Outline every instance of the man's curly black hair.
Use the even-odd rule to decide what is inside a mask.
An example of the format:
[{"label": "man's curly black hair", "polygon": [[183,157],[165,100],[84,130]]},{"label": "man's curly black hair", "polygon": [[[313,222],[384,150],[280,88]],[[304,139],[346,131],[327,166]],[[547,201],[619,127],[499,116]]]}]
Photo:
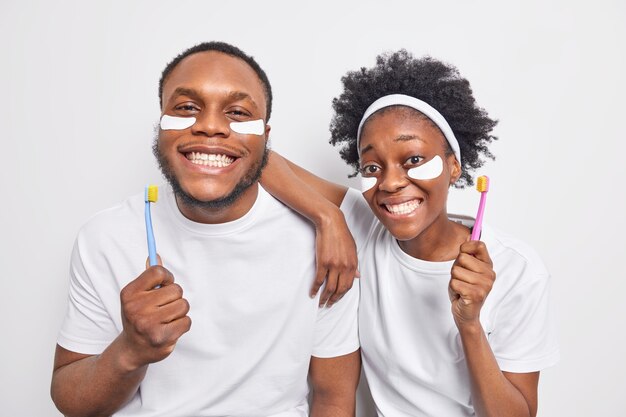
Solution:
[{"label": "man's curly black hair", "polygon": [[168,63],[162,73],[159,83],[158,93],[161,107],[162,103],[163,86],[166,80],[175,67],[185,58],[196,53],[212,51],[220,52],[240,59],[247,63],[256,73],[263,86],[266,98],[266,122],[270,118],[272,107],[272,89],[267,75],[253,57],[248,55],[238,48],[225,42],[213,41],[201,43],[185,50]]},{"label": "man's curly black hair", "polygon": [[355,169],[354,176],[359,172],[359,160],[356,137],[358,126],[365,111],[378,98],[391,94],[403,94],[423,100],[439,111],[446,119],[458,140],[462,156],[461,166],[463,171],[455,186],[461,188],[467,185],[474,185],[470,173],[484,164],[482,156],[495,159],[487,146],[497,138],[490,133],[498,121],[489,118],[485,110],[476,105],[469,82],[461,76],[456,68],[427,56],[417,59],[403,48],[398,52],[381,54],[377,57],[375,66],[368,69],[363,67],[358,71],[350,71],[342,79],[344,89],[340,96],[333,99],[333,108],[335,112],[330,127],[331,135],[330,144],[343,147],[339,150],[343,160]]}]

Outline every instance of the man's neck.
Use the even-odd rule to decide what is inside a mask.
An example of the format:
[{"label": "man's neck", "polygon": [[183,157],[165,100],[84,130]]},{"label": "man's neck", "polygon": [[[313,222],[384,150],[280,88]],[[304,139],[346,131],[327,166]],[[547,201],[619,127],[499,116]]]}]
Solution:
[{"label": "man's neck", "polygon": [[213,208],[193,206],[184,203],[177,194],[176,201],[178,208],[183,215],[190,220],[198,223],[209,224],[217,224],[224,223],[236,220],[244,216],[252,207],[256,201],[258,194],[258,182],[255,182],[243,192],[239,198],[232,204],[225,207]]}]

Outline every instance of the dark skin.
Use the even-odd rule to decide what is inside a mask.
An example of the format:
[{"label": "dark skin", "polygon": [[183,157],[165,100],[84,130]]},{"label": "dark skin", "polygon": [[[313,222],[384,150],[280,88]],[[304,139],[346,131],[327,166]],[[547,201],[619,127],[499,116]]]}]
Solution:
[{"label": "dark skin", "polygon": [[175,283],[173,275],[162,265],[150,267],[123,289],[120,294],[123,331],[100,355],[85,355],[67,350],[57,345],[55,357],[51,393],[53,400],[61,412],[68,416],[79,416],[84,415],[107,416],[113,414],[132,398],[144,377],[149,364],[165,359],[174,349],[179,338],[191,328],[191,320],[187,315],[190,306],[183,296],[183,289]]},{"label": "dark skin", "polygon": [[[266,124],[264,136],[244,135],[231,131],[230,123],[265,119],[266,109],[264,90],[253,69],[239,59],[216,52],[203,52],[186,57],[170,74],[163,86],[163,114],[181,117],[196,117],[196,123],[188,129],[160,131],[160,148],[167,158],[184,191],[200,201],[210,201],[225,197],[261,157],[270,131],[270,126]],[[201,223],[222,223],[234,220],[246,214],[255,202],[259,184],[255,183],[247,189],[236,203],[230,207],[215,209],[187,205],[178,197],[177,202],[182,213],[191,220]],[[225,167],[212,167],[192,164],[186,155],[191,152],[224,155],[235,159],[233,163]]]},{"label": "dark skin", "polygon": [[[219,52],[203,52],[188,56],[172,71],[163,86],[163,114],[182,117],[196,117],[196,124],[184,130],[160,131],[158,144],[170,167],[185,193],[200,201],[210,201],[227,196],[262,157],[270,129],[267,125],[263,135],[244,135],[231,131],[230,122],[266,119],[266,102],[263,88],[255,72],[244,61]],[[50,393],[59,410],[68,416],[109,416],[124,406],[135,394],[150,364],[167,359],[180,339],[191,327],[191,319],[187,316],[189,305],[170,271],[160,265],[148,268],[121,290],[120,299],[123,329],[119,336],[99,355],[86,355],[69,351],[57,345]],[[359,352],[332,359],[312,359],[310,372],[314,392],[318,391],[317,415],[351,416],[354,412],[355,391],[360,369]],[[249,211],[256,199],[258,185],[255,181],[228,209],[191,205],[177,197],[178,208],[187,218],[200,223],[223,223],[239,218]],[[190,152],[226,155],[234,160],[224,168],[193,165],[188,158]],[[341,376],[332,371],[338,367],[345,367]],[[325,412],[332,406],[333,413]]]},{"label": "dark skin", "polygon": [[[373,212],[398,241],[403,251],[416,258],[433,262],[454,260],[448,290],[453,318],[460,334],[470,376],[472,399],[477,415],[483,417],[535,417],[537,410],[537,391],[539,372],[523,373],[504,372],[500,370],[480,323],[480,311],[496,279],[491,259],[484,243],[479,241],[469,241],[470,229],[449,220],[446,207],[449,187],[461,176],[461,168],[455,157],[448,150],[445,137],[429,120],[411,110],[397,107],[385,110],[370,117],[363,127],[360,145],[362,175],[377,178],[376,185],[363,194]],[[321,179],[274,154],[273,178],[288,190],[299,189],[298,182],[303,182],[317,193],[307,193],[309,200],[327,200],[339,206],[346,192],[346,188]],[[427,180],[415,180],[409,177],[408,170],[431,160],[437,154],[443,161],[443,169],[438,177]],[[297,210],[307,211],[312,207],[324,208],[323,204],[310,203],[302,204],[301,200],[286,192],[281,199]],[[408,204],[415,208],[408,213],[394,214],[388,209],[401,204]],[[280,175],[280,170],[286,170],[284,176]]]},{"label": "dark skin", "polygon": [[[356,246],[339,207],[346,191],[345,187],[341,196],[330,194],[325,195],[321,198],[312,199],[311,195],[318,194],[318,188],[310,186],[309,182],[324,181],[298,166],[291,164],[275,153],[271,151],[268,164],[262,175],[261,182],[266,189],[275,197],[284,202],[314,223],[317,231],[316,238],[316,276],[311,293],[311,297],[317,292],[322,284],[326,282],[323,292],[320,297],[319,305],[329,307],[341,299],[344,294],[351,289],[354,282],[354,278],[360,276],[357,267]],[[298,176],[306,176],[310,180],[304,182],[289,174],[285,179],[284,173],[297,172]],[[335,185],[327,182],[328,188]],[[287,185],[295,180],[294,186]]]},{"label": "dark skin", "polygon": [[[539,373],[510,373],[500,371],[480,323],[480,311],[496,279],[491,259],[484,243],[479,241],[469,241],[470,231],[465,227],[449,220],[446,207],[449,186],[458,180],[461,170],[457,159],[448,153],[444,136],[432,123],[423,117],[411,117],[412,110],[397,108],[372,116],[365,125],[361,139],[361,166],[365,175],[377,177],[377,185],[363,194],[373,212],[398,241],[401,248],[413,257],[429,261],[444,261],[454,259],[449,287],[452,314],[460,334],[472,382],[472,399],[478,416],[506,416],[525,417],[537,415],[537,389]],[[407,170],[430,160],[437,154],[444,160],[443,172],[436,178],[429,180],[413,180],[407,174]],[[385,206],[416,200],[420,204],[413,212],[400,215],[393,214]]]}]

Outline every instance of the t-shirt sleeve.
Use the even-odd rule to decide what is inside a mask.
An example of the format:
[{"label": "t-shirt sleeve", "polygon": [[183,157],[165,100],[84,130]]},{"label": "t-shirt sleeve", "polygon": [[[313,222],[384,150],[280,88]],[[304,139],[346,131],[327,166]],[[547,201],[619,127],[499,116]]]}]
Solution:
[{"label": "t-shirt sleeve", "polygon": [[358,252],[369,238],[378,220],[372,212],[368,204],[364,198],[361,192],[353,188],[349,188],[344,198],[340,207],[344,215],[347,224],[355,240]]},{"label": "t-shirt sleeve", "polygon": [[522,373],[538,371],[556,364],[560,357],[554,313],[550,295],[550,277],[546,272],[526,281],[517,288],[513,288],[502,304],[497,314],[496,325],[489,337],[490,344],[501,370],[516,373]]},{"label": "t-shirt sleeve", "polygon": [[74,246],[71,258],[68,308],[65,318],[58,336],[57,343],[64,348],[74,352],[86,354],[100,354],[119,333],[114,322],[104,306],[86,270],[84,257],[81,251],[81,238],[80,233]]},{"label": "t-shirt sleeve", "polygon": [[360,294],[359,285],[355,283],[349,291],[344,295],[342,299],[329,308],[321,307],[318,310],[314,336],[314,343],[312,355],[319,358],[330,358],[345,355],[356,351],[360,346],[358,336],[358,324],[357,320],[358,306]]}]

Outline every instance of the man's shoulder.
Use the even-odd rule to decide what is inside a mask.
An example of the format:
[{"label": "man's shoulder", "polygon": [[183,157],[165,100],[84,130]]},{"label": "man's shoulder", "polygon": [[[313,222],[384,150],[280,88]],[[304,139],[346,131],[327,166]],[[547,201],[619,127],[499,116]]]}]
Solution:
[{"label": "man's shoulder", "polygon": [[97,212],[87,219],[79,231],[79,235],[107,234],[114,233],[119,230],[125,230],[131,225],[136,225],[139,220],[143,219],[143,212],[144,202],[143,193],[139,193],[132,196],[115,205]]},{"label": "man's shoulder", "polygon": [[273,217],[278,220],[284,220],[293,219],[298,221],[303,220],[311,226],[309,227],[313,227],[313,224],[294,210],[289,207],[273,196],[259,183],[259,189],[257,205],[258,205],[260,214],[265,217]]}]

